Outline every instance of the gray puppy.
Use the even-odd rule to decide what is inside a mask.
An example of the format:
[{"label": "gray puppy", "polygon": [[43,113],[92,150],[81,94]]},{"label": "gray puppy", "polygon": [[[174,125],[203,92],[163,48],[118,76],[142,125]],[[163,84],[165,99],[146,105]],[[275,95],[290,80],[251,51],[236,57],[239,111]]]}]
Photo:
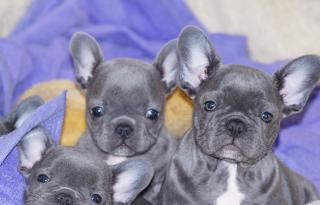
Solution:
[{"label": "gray puppy", "polygon": [[165,168],[176,146],[175,138],[172,138],[164,126],[164,108],[165,98],[176,85],[176,61],[171,61],[171,59],[176,59],[175,45],[175,41],[168,43],[161,51],[156,59],[155,63],[151,64],[132,59],[121,58],[108,61],[104,61],[102,52],[100,47],[94,38],[84,33],[75,33],[71,40],[70,48],[74,62],[76,75],[79,82],[86,91],[86,102],[87,110],[86,114],[87,130],[78,142],[78,146],[98,155],[105,159],[106,163],[110,165],[116,164],[124,161],[128,159],[144,159],[151,162],[155,170],[155,175],[151,185],[144,194],[144,197],[152,203],[159,193],[164,174]]},{"label": "gray puppy", "polygon": [[300,57],[290,62],[272,76],[266,74],[256,69],[241,65],[222,65],[206,35],[194,27],[186,27],[179,37],[177,49],[180,66],[179,74],[181,78],[180,86],[194,99],[193,127],[186,133],[172,158],[162,190],[163,205],[191,204],[212,205],[239,205],[250,204],[287,205],[292,204],[299,205],[318,199],[315,188],[310,182],[281,163],[272,152],[272,147],[278,135],[280,127],[280,122],[283,118],[302,110],[309,96],[319,79],[320,75],[320,57],[312,55]]},{"label": "gray puppy", "polygon": [[[25,135],[19,144],[19,150],[20,162],[19,169],[27,180],[27,185],[25,193],[25,204],[30,205],[39,205],[43,204],[50,205],[102,204],[106,205],[117,204],[130,204],[136,197],[151,181],[153,174],[153,170],[151,164],[146,161],[140,160],[133,160],[124,162],[114,166],[108,166],[102,159],[88,151],[75,147],[66,147],[55,145],[49,133],[45,128],[38,126]],[[21,114],[17,120],[16,127],[19,127],[34,109],[37,105],[41,105],[42,100],[38,98],[31,101],[24,107],[26,112],[18,112]]]}]

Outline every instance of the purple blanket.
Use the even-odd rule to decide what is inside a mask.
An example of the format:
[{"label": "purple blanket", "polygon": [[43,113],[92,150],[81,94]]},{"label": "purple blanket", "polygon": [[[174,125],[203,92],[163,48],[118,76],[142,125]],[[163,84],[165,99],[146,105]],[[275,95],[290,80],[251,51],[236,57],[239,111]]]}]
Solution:
[{"label": "purple blanket", "polygon": [[18,153],[15,147],[21,138],[29,131],[36,126],[40,124],[44,126],[49,130],[53,137],[56,143],[57,141],[58,143],[61,132],[62,125],[64,117],[66,92],[38,108],[18,129],[6,135],[0,137],[0,205],[22,204],[22,198],[25,185],[25,179],[20,174],[17,170],[18,164]]},{"label": "purple blanket", "polygon": [[[7,113],[21,93],[35,83],[56,78],[63,78],[74,79],[68,47],[70,36],[76,31],[85,31],[95,36],[102,46],[106,59],[117,57],[132,57],[152,61],[160,47],[169,40],[176,37],[184,26],[190,24],[202,27],[198,21],[188,9],[182,0],[163,0],[153,1],[137,0],[133,1],[123,0],[70,0],[66,1],[56,0],[47,1],[35,0],[29,10],[9,38],[0,40],[0,104],[0,115]],[[283,128],[275,149],[276,154],[288,165],[314,182],[320,189],[320,178],[318,174],[320,170],[320,136],[319,132],[320,126],[320,96],[315,91],[306,108],[304,113],[291,117],[283,123]],[[242,36],[219,34],[209,35],[217,51],[224,63],[237,63],[256,67],[271,73],[284,64],[284,60],[268,65],[252,61],[248,52],[246,38]]]}]

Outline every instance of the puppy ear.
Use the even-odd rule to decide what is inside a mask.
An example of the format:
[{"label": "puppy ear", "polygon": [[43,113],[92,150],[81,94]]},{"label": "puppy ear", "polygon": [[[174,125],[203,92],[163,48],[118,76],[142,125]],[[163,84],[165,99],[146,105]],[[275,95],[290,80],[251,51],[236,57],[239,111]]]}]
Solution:
[{"label": "puppy ear", "polygon": [[45,128],[41,127],[36,127],[27,133],[20,142],[18,146],[20,162],[19,165],[19,170],[23,176],[24,175],[27,178],[29,175],[36,162],[39,162],[42,158],[44,154],[49,148],[53,147],[54,143],[51,136],[47,130]]},{"label": "puppy ear", "polygon": [[312,55],[307,55],[293,60],[286,65],[281,69],[277,71],[274,75],[274,82],[277,88],[282,99],[283,105],[283,109],[282,111],[285,117],[291,114],[297,113],[301,111],[305,105],[312,91],[319,81],[320,75],[320,56]]},{"label": "puppy ear", "polygon": [[211,43],[208,38],[201,30],[197,28],[192,26],[188,26],[183,30],[179,36],[178,43],[178,52],[181,66],[180,81],[181,79],[180,85],[192,98],[195,94],[197,89],[202,81],[206,80],[220,65],[220,61],[214,50]]},{"label": "puppy ear", "polygon": [[[20,127],[21,123],[25,120],[25,118],[29,116],[29,113],[31,113],[37,108],[44,103],[42,99],[38,96],[32,96],[22,101],[20,104],[13,108],[11,112],[3,118],[0,122],[0,136],[6,134],[7,134],[15,129],[15,128]],[[20,119],[20,121],[16,120]]]},{"label": "puppy ear", "polygon": [[177,40],[175,39],[170,41],[162,47],[155,60],[154,65],[156,68],[160,73],[163,82],[165,83],[166,89],[167,94],[168,94],[174,89],[177,84],[178,80],[178,74],[177,76],[178,70],[178,65],[179,67],[177,52]]},{"label": "puppy ear", "polygon": [[7,134],[11,131],[12,131],[12,127],[9,122],[4,119],[5,120],[1,120],[0,123],[0,136]]},{"label": "puppy ear", "polygon": [[[53,145],[53,141],[49,134],[47,130],[39,126],[39,127],[34,128],[26,134],[18,144],[19,156],[20,160],[19,167],[20,172],[26,177],[28,177],[32,168],[36,162],[40,161],[41,157],[45,150],[46,150]],[[20,103],[14,111],[13,116],[14,114],[14,124],[15,128],[19,128],[30,115],[39,107],[44,103],[42,99],[38,96],[34,96],[26,99]]]},{"label": "puppy ear", "polygon": [[87,86],[88,81],[93,75],[93,73],[96,68],[103,60],[103,54],[101,49],[99,45],[95,39],[90,35],[86,33],[82,32],[77,32],[72,36],[70,44],[70,49],[73,60],[75,71],[77,78],[77,80],[80,84],[84,90]]},{"label": "puppy ear", "polygon": [[114,166],[113,169],[114,182],[113,187],[113,199],[116,204],[130,204],[136,198],[138,194],[146,188],[149,184],[153,176],[154,172],[152,165],[148,162],[144,160],[129,160]]},{"label": "puppy ear", "polygon": [[44,104],[44,102],[42,98],[38,96],[32,96],[25,99],[16,106],[10,114],[10,120],[13,124],[15,128],[16,128],[20,127],[27,118],[38,108],[42,105]]}]

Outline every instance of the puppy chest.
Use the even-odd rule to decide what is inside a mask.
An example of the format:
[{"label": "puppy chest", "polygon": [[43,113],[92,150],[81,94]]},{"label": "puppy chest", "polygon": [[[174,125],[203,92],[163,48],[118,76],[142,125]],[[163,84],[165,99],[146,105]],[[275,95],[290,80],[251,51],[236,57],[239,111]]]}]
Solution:
[{"label": "puppy chest", "polygon": [[228,170],[227,168],[228,174],[228,176],[226,188],[222,194],[216,199],[216,205],[240,205],[244,197],[243,193],[241,193],[237,182],[237,165],[235,164],[227,164]]}]

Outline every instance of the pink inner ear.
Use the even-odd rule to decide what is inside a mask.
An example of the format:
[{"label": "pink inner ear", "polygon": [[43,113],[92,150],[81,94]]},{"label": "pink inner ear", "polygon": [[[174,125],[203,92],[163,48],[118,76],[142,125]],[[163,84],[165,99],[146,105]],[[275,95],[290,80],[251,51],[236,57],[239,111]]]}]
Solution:
[{"label": "pink inner ear", "polygon": [[287,96],[287,91],[286,93],[285,89],[284,89],[280,91],[280,96],[283,98]]},{"label": "pink inner ear", "polygon": [[203,66],[202,64],[201,69],[199,69],[200,71],[197,76],[199,77],[197,78],[201,81],[206,80],[208,77],[207,65]]}]

